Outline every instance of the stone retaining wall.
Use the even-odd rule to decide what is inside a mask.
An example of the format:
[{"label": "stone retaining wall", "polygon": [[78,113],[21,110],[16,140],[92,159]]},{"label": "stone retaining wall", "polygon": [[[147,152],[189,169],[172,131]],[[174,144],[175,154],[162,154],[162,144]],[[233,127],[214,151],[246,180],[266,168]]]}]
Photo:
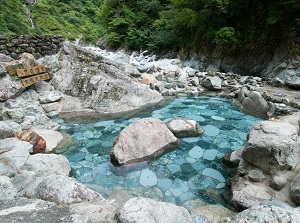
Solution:
[{"label": "stone retaining wall", "polygon": [[59,50],[61,48],[62,44],[65,39],[63,36],[59,35],[0,35],[0,53],[10,56],[16,60],[20,54],[25,52],[33,54],[35,58],[39,58],[48,55],[56,54]]}]

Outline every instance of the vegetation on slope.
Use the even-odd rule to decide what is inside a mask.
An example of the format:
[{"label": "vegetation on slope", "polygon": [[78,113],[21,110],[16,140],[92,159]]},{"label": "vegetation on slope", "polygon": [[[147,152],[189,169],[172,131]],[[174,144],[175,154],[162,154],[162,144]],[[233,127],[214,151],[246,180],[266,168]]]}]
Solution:
[{"label": "vegetation on slope", "polygon": [[[82,34],[84,41],[95,43],[100,37],[104,37],[107,43],[113,47],[124,47],[131,49],[171,50],[178,49],[200,49],[203,44],[210,45],[221,45],[225,49],[243,50],[261,47],[273,48],[285,40],[290,39],[292,33],[294,38],[300,30],[300,0],[274,0],[270,1],[246,0],[129,0],[39,0],[33,5],[24,6],[24,0],[0,0],[0,33],[36,34],[61,34],[70,39],[74,39]],[[26,8],[30,11],[36,27],[31,29]]]}]

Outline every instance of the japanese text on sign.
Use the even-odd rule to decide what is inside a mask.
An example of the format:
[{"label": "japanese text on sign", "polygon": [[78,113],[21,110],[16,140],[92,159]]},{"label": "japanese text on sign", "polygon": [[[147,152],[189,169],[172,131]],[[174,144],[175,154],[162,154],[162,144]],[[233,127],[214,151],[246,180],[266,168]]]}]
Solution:
[{"label": "japanese text on sign", "polygon": [[44,64],[42,64],[34,67],[22,69],[17,69],[17,76],[22,78],[23,77],[31,76],[34,75],[42,73],[45,73],[46,72],[46,68]]},{"label": "japanese text on sign", "polygon": [[24,87],[28,87],[38,82],[43,80],[47,80],[51,78],[50,77],[48,73],[42,73],[44,74],[40,74],[35,76],[28,77],[21,80]]}]

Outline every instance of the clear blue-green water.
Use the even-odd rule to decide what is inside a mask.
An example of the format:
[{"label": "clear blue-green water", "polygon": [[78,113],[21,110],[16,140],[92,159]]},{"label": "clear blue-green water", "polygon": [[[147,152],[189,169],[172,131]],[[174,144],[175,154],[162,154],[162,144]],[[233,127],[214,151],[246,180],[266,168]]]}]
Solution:
[{"label": "clear blue-green water", "polygon": [[[227,189],[225,183],[227,173],[221,159],[227,153],[242,146],[246,143],[246,136],[250,127],[261,119],[242,113],[228,100],[216,97],[200,97],[188,98],[183,97],[175,99],[163,107],[150,111],[129,119],[107,120],[89,124],[63,123],[61,129],[76,139],[77,143],[63,154],[69,159],[74,177],[103,195],[105,197],[112,196],[122,189],[133,196],[145,196],[183,206],[187,202],[218,204],[226,205],[222,195]],[[138,168],[128,171],[112,168],[109,155],[114,141],[121,130],[136,120],[145,117],[154,117],[166,122],[175,117],[184,117],[192,119],[198,122],[205,132],[202,136],[180,139],[181,143],[180,147],[174,151],[164,155],[157,160],[141,164]]]}]

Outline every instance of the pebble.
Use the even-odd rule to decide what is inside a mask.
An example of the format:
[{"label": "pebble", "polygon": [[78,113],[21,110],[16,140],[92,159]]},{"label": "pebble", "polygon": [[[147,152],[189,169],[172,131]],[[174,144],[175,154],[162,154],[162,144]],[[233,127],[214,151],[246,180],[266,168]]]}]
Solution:
[{"label": "pebble", "polygon": [[210,149],[208,151],[207,149],[204,153],[203,158],[207,160],[213,160],[215,159],[217,154],[218,154],[218,150]]},{"label": "pebble", "polygon": [[188,153],[190,157],[195,158],[202,158],[204,152],[202,148],[198,146],[196,146],[192,148],[189,153]]},{"label": "pebble", "polygon": [[214,169],[210,168],[205,168],[207,169],[204,169],[202,173],[204,176],[208,176],[217,180],[220,182],[225,182],[225,179],[222,174],[218,171]]},{"label": "pebble", "polygon": [[207,126],[203,126],[203,128],[205,132],[205,134],[212,137],[217,136],[220,132],[220,131],[217,127],[210,125],[205,125]]},{"label": "pebble", "polygon": [[155,173],[148,169],[146,169],[142,171],[140,177],[139,181],[142,186],[146,187],[150,187],[156,185],[158,180],[157,179],[156,175],[155,174]]}]

